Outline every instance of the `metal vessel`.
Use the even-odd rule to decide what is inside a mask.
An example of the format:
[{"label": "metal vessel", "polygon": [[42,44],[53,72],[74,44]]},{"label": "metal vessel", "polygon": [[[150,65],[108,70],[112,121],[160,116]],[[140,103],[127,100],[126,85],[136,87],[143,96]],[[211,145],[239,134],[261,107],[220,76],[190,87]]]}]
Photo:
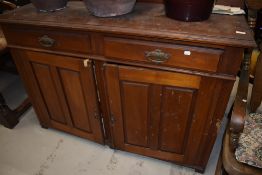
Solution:
[{"label": "metal vessel", "polygon": [[44,12],[60,10],[66,7],[67,3],[67,0],[31,0],[31,1],[34,5],[38,11]]},{"label": "metal vessel", "polygon": [[166,16],[177,20],[186,21],[201,21],[206,20],[209,18],[213,8],[214,4],[214,0],[165,0],[165,6]]},{"label": "metal vessel", "polygon": [[121,15],[126,14],[132,11],[135,4],[136,0],[84,0],[85,4],[88,9],[94,16],[103,17],[110,17],[117,16]]}]

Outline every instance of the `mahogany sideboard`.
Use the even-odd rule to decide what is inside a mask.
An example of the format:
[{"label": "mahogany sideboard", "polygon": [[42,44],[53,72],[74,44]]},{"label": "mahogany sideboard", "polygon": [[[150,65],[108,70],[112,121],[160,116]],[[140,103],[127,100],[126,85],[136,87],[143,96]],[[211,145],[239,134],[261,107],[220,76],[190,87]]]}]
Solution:
[{"label": "mahogany sideboard", "polygon": [[244,50],[255,46],[252,34],[243,16],[232,16],[212,15],[208,21],[190,23],[176,21],[165,17],[163,4],[137,3],[133,12],[124,16],[109,18],[98,18],[91,15],[86,9],[83,2],[69,2],[68,7],[63,10],[51,13],[38,13],[31,4],[0,16],[0,23],[15,61],[41,125],[46,128],[54,128],[103,144],[108,144],[113,148],[156,158],[191,167],[198,171],[203,172],[208,161],[219,127],[220,121],[224,114],[233,84],[240,66]]}]

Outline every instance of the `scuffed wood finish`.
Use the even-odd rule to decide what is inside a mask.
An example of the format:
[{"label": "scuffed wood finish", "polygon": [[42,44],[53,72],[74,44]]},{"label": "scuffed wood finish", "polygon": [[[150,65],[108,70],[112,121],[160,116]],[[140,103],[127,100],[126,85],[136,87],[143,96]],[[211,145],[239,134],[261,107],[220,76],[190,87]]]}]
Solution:
[{"label": "scuffed wood finish", "polygon": [[[238,74],[240,64],[241,64],[244,53],[244,49],[235,47],[227,47],[221,59],[220,58],[220,63],[219,63],[217,72],[221,73],[237,75],[237,72]],[[231,59],[234,58],[236,59]]]},{"label": "scuffed wood finish", "polygon": [[[126,15],[114,18],[98,18],[91,15],[86,9],[83,2],[69,2],[68,7],[64,10],[55,12],[50,15],[47,13],[36,13],[35,9],[31,4],[8,13],[9,14],[1,15],[0,20],[1,23],[29,24],[36,26],[46,26],[62,28],[70,28],[103,32],[110,33],[146,37],[153,37],[197,42],[230,46],[251,47],[256,46],[252,39],[252,34],[243,16],[231,16],[211,15],[209,20],[202,22],[195,22],[194,24],[177,21],[165,17],[164,8],[162,4],[141,3],[137,3],[133,12]],[[236,30],[247,33],[244,35],[236,34]]]},{"label": "scuffed wood finish", "polygon": [[[105,56],[109,58],[127,59],[131,61],[139,61],[149,63],[155,63],[146,57],[146,53],[158,50],[166,54],[170,57],[160,65],[175,67],[179,67],[193,69],[199,69],[209,71],[216,72],[218,66],[219,60],[223,53],[223,50],[219,49],[210,49],[198,47],[187,46],[185,45],[167,44],[156,42],[143,42],[134,40],[130,40],[110,38],[105,38]],[[185,51],[189,52],[189,56],[184,54]],[[128,55],[128,57],[125,56]]]},{"label": "scuffed wood finish", "polygon": [[[52,127],[101,143],[103,143],[102,127],[100,122],[99,111],[96,93],[94,77],[93,76],[92,64],[88,65],[90,67],[84,67],[81,59],[43,53],[19,50],[13,50],[16,61],[17,64],[26,66],[20,71],[28,72],[27,76],[22,74],[23,79],[30,79],[30,81],[26,81],[27,87],[35,87],[29,90],[34,102],[37,111],[38,111],[41,124],[45,127]],[[22,62],[18,59],[23,58]]]},{"label": "scuffed wood finish", "polygon": [[[168,85],[173,86],[171,85],[176,84],[176,87],[198,88],[200,83],[200,77],[198,76],[189,75],[185,74],[177,73],[170,74],[169,72],[160,71],[154,70],[156,71],[152,71],[147,69],[138,69],[135,67],[124,67],[124,65],[119,73],[120,80],[121,79],[133,81],[131,80],[135,80],[139,82],[150,83],[154,84],[156,82],[161,85]],[[140,76],[142,75],[147,75],[145,76]]]},{"label": "scuffed wood finish", "polygon": [[[219,129],[219,125],[225,111],[230,93],[243,56],[244,50],[255,45],[249,28],[242,16],[232,16],[212,15],[208,21],[190,23],[182,22],[166,18],[164,14],[163,4],[138,3],[132,13],[122,16],[111,18],[99,18],[91,16],[81,2],[69,2],[66,9],[51,13],[37,13],[33,5],[28,5],[7,14],[0,16],[0,23],[16,63],[36,112],[41,125],[45,128],[51,127],[110,146],[110,147],[177,163],[191,167],[203,173],[208,160]],[[236,34],[236,30],[246,32],[245,36]]]},{"label": "scuffed wood finish", "polygon": [[[46,92],[44,93],[43,94],[43,98],[46,103],[48,111],[49,111],[50,117],[53,120],[64,124],[66,123],[62,109],[62,107],[57,99],[59,98],[54,85],[52,78],[50,67],[46,65],[36,63],[32,63],[32,68],[34,72],[41,92]],[[47,90],[48,88],[48,92]]]},{"label": "scuffed wood finish", "polygon": [[189,130],[188,125],[192,115],[192,103],[194,103],[194,99],[196,94],[196,90],[192,89],[179,88],[173,87],[164,87],[162,90],[162,99],[160,99],[162,103],[162,109],[160,109],[161,115],[159,136],[160,136],[159,144],[160,150],[181,154],[185,151],[184,147],[187,142],[187,135]]},{"label": "scuffed wood finish", "polygon": [[202,143],[207,146],[204,146],[199,149],[199,154],[200,154],[204,157],[198,159],[201,163],[200,162],[201,165],[199,166],[203,167],[206,165],[209,159],[209,154],[206,154],[211,152],[216,139],[217,135],[220,130],[222,119],[221,115],[222,116],[224,116],[224,111],[226,110],[229,99],[234,81],[220,81],[222,80],[218,81],[217,87],[219,88],[219,94],[216,95],[220,98],[218,98],[215,111],[212,119],[212,123],[211,124],[206,126],[205,132],[207,132],[210,134],[204,136],[202,142]]},{"label": "scuffed wood finish", "polygon": [[[89,33],[80,33],[82,32],[77,33],[70,31],[61,33],[59,30],[50,29],[46,28],[35,28],[23,26],[18,28],[17,26],[9,26],[7,31],[6,29],[5,31],[6,39],[9,45],[12,45],[26,47],[32,47],[45,50],[52,51],[54,50],[57,51],[76,53],[83,53],[85,54],[90,53],[91,47],[90,38],[88,34]],[[43,45],[40,40],[44,37],[47,37],[51,39],[54,43],[52,45],[48,46]]]},{"label": "scuffed wood finish", "polygon": [[[182,164],[189,164],[193,165],[197,162],[202,160],[203,157],[199,158],[199,149],[205,147],[201,141],[203,135],[199,133],[205,133],[210,137],[213,133],[206,131],[204,132],[206,126],[210,126],[209,122],[214,114],[218,101],[220,89],[216,80],[211,78],[206,78],[198,76],[193,76],[183,77],[186,75],[167,72],[163,72],[157,74],[158,80],[150,81],[150,77],[154,70],[141,69],[131,67],[112,65],[105,65],[105,73],[108,91],[110,105],[111,117],[113,131],[112,135],[114,138],[115,147],[124,150],[166,160],[178,162]],[[181,84],[181,81],[175,81],[171,78],[178,79],[182,76],[186,82],[188,79],[191,84]],[[194,167],[201,169],[202,163]],[[197,86],[194,86],[195,82],[197,82]],[[207,154],[204,150],[203,155]],[[221,119],[221,113],[218,118]],[[217,94],[214,97],[213,93]]]}]

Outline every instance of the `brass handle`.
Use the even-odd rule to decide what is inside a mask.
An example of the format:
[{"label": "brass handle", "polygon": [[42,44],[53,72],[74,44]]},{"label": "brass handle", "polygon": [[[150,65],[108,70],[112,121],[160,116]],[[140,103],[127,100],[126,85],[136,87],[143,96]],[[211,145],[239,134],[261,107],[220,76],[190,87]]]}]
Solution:
[{"label": "brass handle", "polygon": [[46,35],[43,36],[39,38],[39,43],[44,47],[45,47],[49,48],[54,46],[55,42],[55,40]]},{"label": "brass handle", "polygon": [[146,51],[145,53],[145,57],[150,61],[156,63],[162,63],[166,61],[170,58],[170,54],[164,52],[159,49],[157,49],[153,51]]}]

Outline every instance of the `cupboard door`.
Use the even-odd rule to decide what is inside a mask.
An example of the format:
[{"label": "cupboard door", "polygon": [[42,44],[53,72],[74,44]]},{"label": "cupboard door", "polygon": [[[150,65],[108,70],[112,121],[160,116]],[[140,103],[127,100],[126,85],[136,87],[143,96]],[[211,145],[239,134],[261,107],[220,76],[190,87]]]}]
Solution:
[{"label": "cupboard door", "polygon": [[201,86],[210,84],[209,88],[213,88],[214,83],[204,79],[200,76],[139,68],[124,66],[120,66],[109,64],[105,66],[105,72],[111,117],[111,121],[113,141],[116,148],[144,155],[166,160],[188,164],[193,164],[192,156],[199,156],[197,153],[203,133],[204,124],[196,123],[200,121],[204,122],[208,121],[208,105],[204,106],[199,105],[196,103],[212,104],[211,91],[205,89]]},{"label": "cupboard door", "polygon": [[40,120],[44,122],[46,126],[55,128],[101,143],[103,143],[102,129],[101,124],[96,90],[94,77],[92,63],[87,63],[85,68],[82,59],[36,52],[16,50],[14,53],[16,60],[22,59],[24,67],[28,73],[26,82],[33,88],[29,90],[29,94],[31,93],[36,102],[35,104],[36,110],[40,107],[42,111],[38,113]]}]

